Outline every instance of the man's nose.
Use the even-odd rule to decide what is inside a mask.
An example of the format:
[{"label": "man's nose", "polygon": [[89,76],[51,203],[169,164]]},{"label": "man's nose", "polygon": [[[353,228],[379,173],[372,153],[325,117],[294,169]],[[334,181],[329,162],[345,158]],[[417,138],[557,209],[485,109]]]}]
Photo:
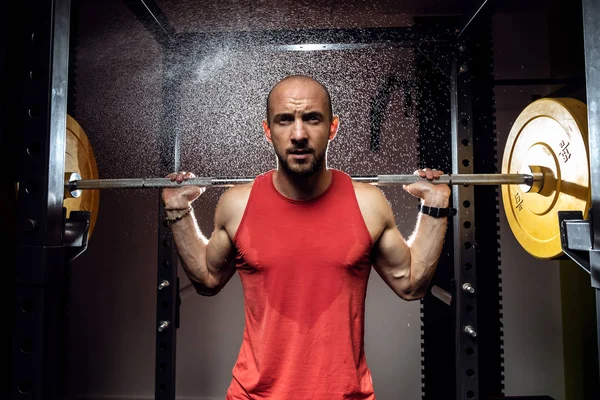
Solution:
[{"label": "man's nose", "polygon": [[304,141],[308,139],[308,136],[303,122],[302,119],[297,119],[294,124],[293,130],[292,133],[292,141]]}]

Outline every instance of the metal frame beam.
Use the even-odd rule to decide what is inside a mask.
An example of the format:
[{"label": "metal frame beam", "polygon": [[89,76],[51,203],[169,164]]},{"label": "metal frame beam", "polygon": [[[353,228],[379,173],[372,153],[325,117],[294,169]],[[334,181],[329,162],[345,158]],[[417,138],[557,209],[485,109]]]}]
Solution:
[{"label": "metal frame beam", "polygon": [[360,48],[371,48],[395,46],[410,48],[422,43],[437,42],[449,42],[454,40],[453,33],[445,29],[436,29],[421,25],[416,25],[409,27],[330,29],[273,30],[255,31],[214,32],[181,33],[176,35],[176,42],[181,45],[202,43],[210,47],[226,44],[228,51],[248,51],[248,43],[252,43],[252,48],[256,50],[261,48],[266,50],[295,51],[344,50]]},{"label": "metal frame beam", "polygon": [[[177,338],[176,331],[179,326],[179,310],[180,300],[177,255],[173,243],[171,230],[166,222],[166,217],[160,191],[158,195],[158,238],[156,323],[155,382],[155,400],[162,400],[176,399],[176,350]],[[163,46],[164,51],[163,86],[164,107],[162,111],[160,139],[161,169],[164,175],[180,169],[180,131],[178,121],[180,88],[183,77],[181,73],[167,73],[167,71],[177,70],[178,60],[178,53],[174,46]]]},{"label": "metal frame beam", "polygon": [[133,14],[142,24],[148,32],[150,32],[157,42],[158,43],[164,46],[169,44],[173,39],[175,35],[175,30],[159,7],[154,0],[123,0],[126,6],[130,9]]},{"label": "metal frame beam", "polygon": [[14,399],[58,399],[64,392],[63,346],[65,334],[62,330],[64,304],[62,300],[67,289],[66,259],[63,241],[65,218],[63,207],[69,48],[70,0],[55,0],[36,4],[35,9],[27,14],[24,43],[27,69],[21,73],[25,76],[24,91],[22,144],[20,149],[21,169],[19,192],[19,206],[17,222],[16,293],[15,327],[13,341],[13,381],[12,393]]},{"label": "metal frame beam", "polygon": [[583,21],[587,103],[588,107],[588,134],[590,159],[591,187],[592,199],[589,220],[592,237],[592,248],[589,253],[590,257],[590,267],[591,283],[596,292],[596,297],[598,348],[598,356],[600,361],[600,155],[600,40],[600,3],[596,0],[583,0]]},{"label": "metal frame beam", "polygon": [[[453,234],[454,218],[448,218],[447,238],[444,242],[437,268],[432,280],[430,293],[421,300],[421,373],[422,391],[421,396],[423,400],[433,400],[447,397],[455,391],[456,381],[454,374],[447,372],[455,370],[454,312],[451,306],[454,295],[453,284],[454,265]],[[450,75],[453,47],[444,44],[428,43],[415,49],[415,63],[416,71],[415,82],[419,89],[415,98],[416,116],[418,120],[417,151],[419,167],[434,167],[448,172],[452,172],[451,127]],[[453,33],[459,21],[455,18],[448,21],[448,27]],[[419,23],[430,25],[439,22],[424,18]]]},{"label": "metal frame beam", "polygon": [[[474,192],[473,186],[458,186],[453,189],[453,202],[458,209],[454,221],[454,266],[455,292],[454,296],[456,372],[456,399],[479,399],[479,379],[477,330],[478,332],[477,309],[477,301],[478,291],[476,279],[476,258],[474,229],[468,229],[466,223],[472,224],[475,215]],[[467,42],[460,41],[456,44],[455,55],[452,64],[451,95],[452,162],[453,174],[473,173],[473,134],[471,121],[473,121],[472,88],[472,80],[470,72],[470,50]]]},{"label": "metal frame beam", "polygon": [[582,6],[586,87],[586,96],[588,124],[588,146],[590,165],[591,206],[588,219],[584,221],[582,213],[565,211],[559,213],[562,247],[565,254],[591,275],[591,289],[595,291],[596,305],[597,358],[600,365],[600,156],[600,92],[600,43],[598,39],[600,35],[600,4],[595,0],[583,0]]}]

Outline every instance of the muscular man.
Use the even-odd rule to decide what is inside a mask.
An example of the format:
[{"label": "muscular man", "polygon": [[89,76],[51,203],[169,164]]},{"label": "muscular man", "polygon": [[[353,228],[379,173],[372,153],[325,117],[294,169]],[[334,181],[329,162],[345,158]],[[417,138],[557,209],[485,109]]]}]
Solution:
[{"label": "muscular man", "polygon": [[[327,144],[336,136],[340,119],[333,115],[329,93],[318,81],[305,76],[290,76],[276,84],[267,98],[267,117],[263,124],[266,139],[273,145],[278,161],[277,169],[258,176],[252,183],[231,188],[221,196],[215,212],[215,228],[208,241],[200,231],[190,204],[201,195],[203,188],[188,186],[163,190],[163,199],[180,259],[186,272],[200,294],[213,295],[220,292],[237,270],[243,286],[246,318],[243,340],[226,399],[320,400],[375,399],[371,377],[364,353],[364,321],[365,297],[371,265],[398,296],[406,300],[417,300],[426,293],[440,255],[448,220],[420,213],[413,235],[406,241],[396,227],[392,210],[382,192],[372,185],[356,182],[343,172],[326,167]],[[424,179],[404,187],[408,192],[421,199],[423,205],[436,208],[448,208],[450,187],[427,182],[439,177],[442,172],[426,169],[417,172]],[[179,182],[194,176],[191,172],[168,175]]]}]

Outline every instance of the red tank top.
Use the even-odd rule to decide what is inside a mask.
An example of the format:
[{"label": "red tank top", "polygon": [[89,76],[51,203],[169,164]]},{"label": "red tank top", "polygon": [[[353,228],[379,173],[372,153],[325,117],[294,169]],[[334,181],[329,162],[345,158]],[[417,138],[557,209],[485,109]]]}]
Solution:
[{"label": "red tank top", "polygon": [[375,399],[371,376],[364,353],[364,315],[366,291],[371,266],[370,259],[372,241],[358,205],[351,178],[341,171],[331,170],[333,180],[324,194],[310,201],[297,201],[286,198],[274,188],[272,170],[256,178],[242,219],[233,241],[237,250],[236,266],[243,286],[245,306],[245,325],[243,340],[226,398],[230,400],[238,399],[309,400]]}]

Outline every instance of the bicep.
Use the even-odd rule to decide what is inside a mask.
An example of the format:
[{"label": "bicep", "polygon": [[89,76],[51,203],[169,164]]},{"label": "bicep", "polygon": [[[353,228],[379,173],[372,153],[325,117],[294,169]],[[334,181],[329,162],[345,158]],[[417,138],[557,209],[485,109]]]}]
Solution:
[{"label": "bicep", "polygon": [[410,290],[410,274],[411,254],[409,246],[395,224],[393,213],[390,206],[387,204],[383,211],[383,217],[385,222],[385,226],[383,231],[375,245],[373,261],[374,268],[388,286],[397,294],[402,297]]},{"label": "bicep", "polygon": [[234,235],[237,228],[245,207],[245,199],[244,194],[240,195],[240,190],[228,190],[220,199],[215,211],[215,228],[208,242],[206,253],[207,267],[210,273],[218,279],[221,287],[225,285],[235,272],[235,247],[231,239]]},{"label": "bicep", "polygon": [[217,277],[222,287],[235,273],[235,249],[225,228],[221,226],[216,226],[214,231],[209,240],[206,252],[207,268],[211,274]]},{"label": "bicep", "polygon": [[386,228],[376,244],[374,254],[374,266],[377,271],[388,284],[392,281],[406,277],[408,277],[410,269],[410,250],[405,240],[394,224]]}]

